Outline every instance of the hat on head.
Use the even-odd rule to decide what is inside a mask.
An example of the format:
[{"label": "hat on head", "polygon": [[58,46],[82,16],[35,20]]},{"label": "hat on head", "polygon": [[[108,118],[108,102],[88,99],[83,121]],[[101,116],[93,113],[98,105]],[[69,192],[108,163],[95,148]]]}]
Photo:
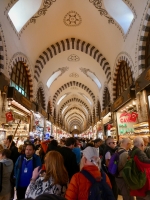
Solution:
[{"label": "hat on head", "polygon": [[92,161],[93,159],[96,160],[100,157],[99,156],[97,149],[94,147],[89,146],[83,150],[83,154],[85,158],[86,156],[87,160]]}]

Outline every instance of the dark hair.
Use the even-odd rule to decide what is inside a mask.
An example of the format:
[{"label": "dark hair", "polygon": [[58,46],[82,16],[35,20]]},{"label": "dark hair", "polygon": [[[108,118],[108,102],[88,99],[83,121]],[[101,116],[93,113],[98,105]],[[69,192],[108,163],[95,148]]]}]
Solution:
[{"label": "dark hair", "polygon": [[52,144],[52,145],[57,147],[58,145],[58,141],[57,140],[53,140],[49,143],[51,144]]},{"label": "dark hair", "polygon": [[[67,200],[65,198],[54,194],[50,194],[47,193],[40,195],[35,198],[35,200]],[[23,199],[26,200],[34,200],[31,198],[26,198],[28,199]]]},{"label": "dark hair", "polygon": [[25,145],[25,151],[27,146],[32,146],[33,150],[35,150],[35,148],[34,144],[30,143]]},{"label": "dark hair", "polygon": [[13,139],[13,135],[8,135],[7,138],[8,141],[9,139],[10,143]]},{"label": "dark hair", "polygon": [[94,140],[94,143],[102,142],[103,141],[99,138],[98,138]]},{"label": "dark hair", "polygon": [[69,137],[71,138],[67,138],[65,143],[66,145],[67,146],[74,145],[76,141],[73,137]]},{"label": "dark hair", "polygon": [[0,155],[1,153],[3,157],[4,155],[6,158],[10,158],[11,152],[9,149],[4,149],[0,151]]}]

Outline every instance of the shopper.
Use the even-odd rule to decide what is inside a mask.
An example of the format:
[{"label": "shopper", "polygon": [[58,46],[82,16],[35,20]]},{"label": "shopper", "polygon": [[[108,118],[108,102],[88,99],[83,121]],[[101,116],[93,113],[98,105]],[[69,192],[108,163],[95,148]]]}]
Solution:
[{"label": "shopper", "polygon": [[55,151],[51,151],[47,153],[45,159],[45,164],[46,172],[44,176],[40,177],[39,176],[41,171],[38,167],[34,169],[31,180],[26,192],[26,198],[28,198],[30,197],[35,199],[38,196],[45,193],[54,194],[58,195],[59,196],[64,196],[67,187],[68,179],[68,174],[64,166],[64,163],[62,155],[59,152]]},{"label": "shopper", "polygon": [[11,185],[10,180],[11,174],[13,170],[13,161],[10,159],[9,158],[11,154],[10,150],[6,149],[4,149],[0,151],[0,200],[10,200],[11,192]]},{"label": "shopper", "polygon": [[14,172],[16,180],[16,184],[17,196],[18,199],[23,199],[25,197],[25,193],[28,185],[29,185],[33,170],[37,167],[41,167],[41,162],[40,157],[35,154],[35,148],[33,144],[27,144],[26,148],[25,149],[25,154],[24,154],[20,156],[19,157],[15,165],[15,169]]}]

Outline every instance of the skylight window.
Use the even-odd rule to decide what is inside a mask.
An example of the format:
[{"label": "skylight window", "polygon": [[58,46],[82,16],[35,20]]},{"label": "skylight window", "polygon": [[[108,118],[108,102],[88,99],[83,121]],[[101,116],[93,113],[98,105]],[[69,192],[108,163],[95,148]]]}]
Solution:
[{"label": "skylight window", "polygon": [[66,106],[62,111],[62,115],[64,112],[69,106]]},{"label": "skylight window", "polygon": [[39,9],[41,5],[42,1],[43,0],[20,0],[16,2],[13,7],[12,7],[8,13],[9,16],[13,24],[18,32],[20,31],[27,22]]},{"label": "skylight window", "polygon": [[58,106],[62,100],[68,95],[66,94],[64,94],[59,100],[57,103]]},{"label": "skylight window", "polygon": [[87,75],[93,80],[100,90],[101,87],[101,84],[97,77],[91,72],[89,71],[87,71]]},{"label": "skylight window", "polygon": [[104,4],[107,11],[117,22],[122,28],[125,34],[126,34],[131,24],[133,19],[134,19],[134,16],[132,10],[121,0],[104,0]]},{"label": "skylight window", "polygon": [[60,77],[61,71],[60,69],[59,71],[55,72],[48,80],[46,84],[48,88],[49,88],[54,81],[58,78],[59,75]]}]

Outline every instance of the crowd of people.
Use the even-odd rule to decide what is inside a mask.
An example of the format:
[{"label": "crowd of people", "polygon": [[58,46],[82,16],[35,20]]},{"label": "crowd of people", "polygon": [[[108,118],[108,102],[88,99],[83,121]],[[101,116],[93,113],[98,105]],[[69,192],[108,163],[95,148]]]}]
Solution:
[{"label": "crowd of people", "polygon": [[[24,141],[23,137],[14,142],[13,139],[13,135],[8,135],[4,146],[0,145],[0,200],[10,200],[14,199],[14,192],[16,189],[16,195],[18,200],[25,199],[37,199],[42,200],[46,199],[55,200],[59,199],[74,200],[87,200],[89,199],[96,200],[100,199],[117,200],[119,194],[123,196],[123,200],[134,200],[134,196],[138,200],[150,200],[150,147],[149,138],[134,137],[133,143],[129,138],[123,138],[120,142],[116,143],[112,137],[109,137],[104,141],[99,138],[94,140],[74,138],[73,137],[67,138],[62,138],[59,142],[51,136],[50,140],[40,141],[37,137],[31,142],[29,137]],[[139,175],[141,173],[146,176],[140,189],[138,183],[133,182],[133,187],[127,184],[128,173],[124,179],[125,170],[124,170],[127,163],[130,158],[133,158],[133,161],[139,171]],[[117,174],[110,173],[109,168],[110,162],[115,154],[118,153]],[[92,192],[94,187],[96,188],[98,183],[101,193],[101,197],[96,196],[96,191],[94,197]]]}]

